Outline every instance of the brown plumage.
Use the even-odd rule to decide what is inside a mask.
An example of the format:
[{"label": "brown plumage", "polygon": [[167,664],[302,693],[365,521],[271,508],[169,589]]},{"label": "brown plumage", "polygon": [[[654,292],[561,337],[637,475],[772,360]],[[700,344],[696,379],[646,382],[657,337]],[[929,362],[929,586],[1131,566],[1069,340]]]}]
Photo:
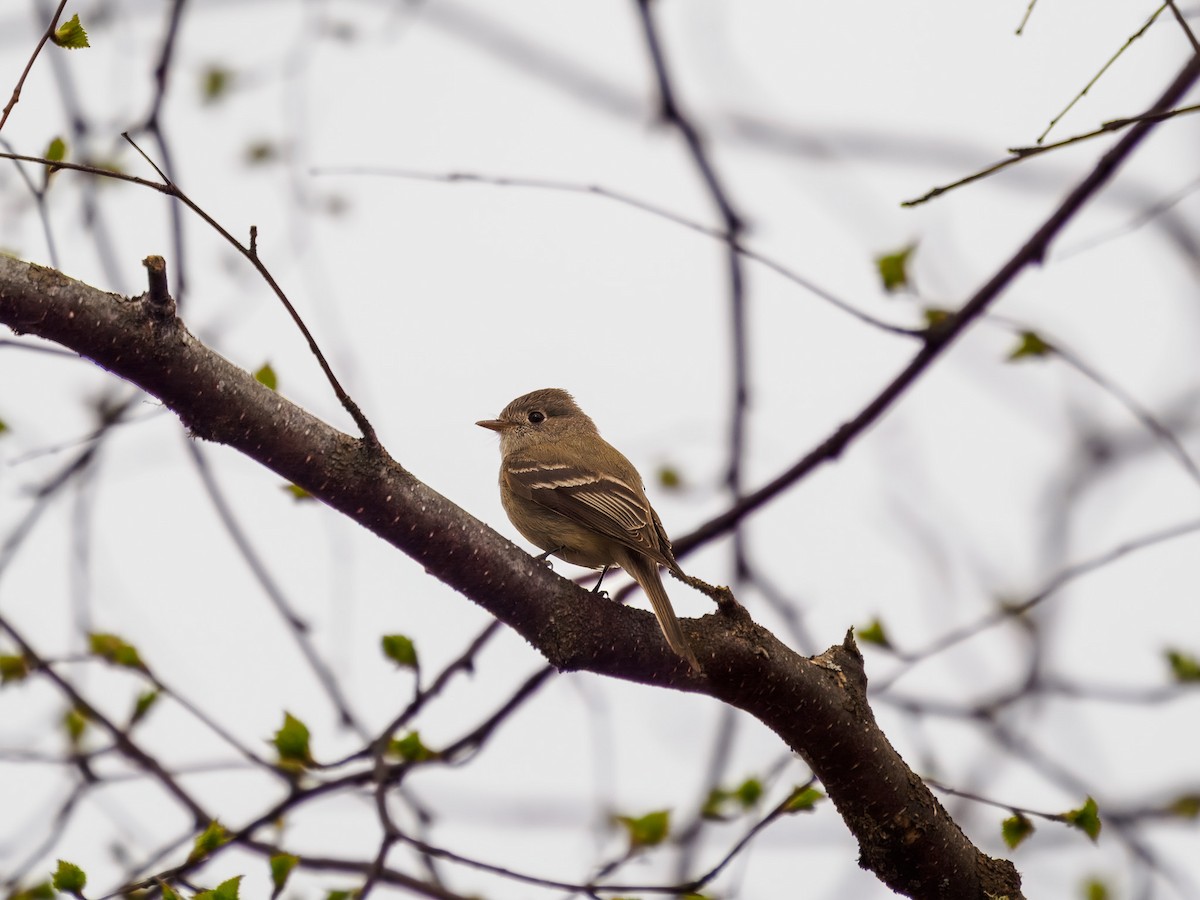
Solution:
[{"label": "brown plumage", "polygon": [[687,641],[657,572],[660,566],[679,572],[666,532],[646,496],[640,476],[630,461],[601,437],[592,420],[580,409],[569,393],[559,389],[541,389],[513,400],[496,419],[476,423],[500,434],[502,459],[500,474],[501,499],[507,515],[521,534],[543,550],[579,566],[602,569],[615,564],[626,571],[644,589],[669,646],[698,672],[700,664]]}]

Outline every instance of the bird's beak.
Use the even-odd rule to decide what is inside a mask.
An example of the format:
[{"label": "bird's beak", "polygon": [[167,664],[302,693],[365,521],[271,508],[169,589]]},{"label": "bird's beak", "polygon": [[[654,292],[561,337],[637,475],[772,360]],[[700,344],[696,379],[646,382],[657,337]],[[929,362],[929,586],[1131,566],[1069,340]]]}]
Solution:
[{"label": "bird's beak", "polygon": [[511,427],[511,423],[503,420],[482,420],[475,423],[479,426],[497,432],[502,432]]}]

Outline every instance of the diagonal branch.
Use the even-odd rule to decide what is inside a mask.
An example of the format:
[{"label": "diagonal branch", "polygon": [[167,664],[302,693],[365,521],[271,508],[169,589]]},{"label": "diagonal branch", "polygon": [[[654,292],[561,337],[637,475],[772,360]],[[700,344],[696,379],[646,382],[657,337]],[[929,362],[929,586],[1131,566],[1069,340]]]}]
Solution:
[{"label": "diagonal branch", "polygon": [[953,315],[928,331],[925,343],[899,374],[855,416],[789,468],[724,512],[673,543],[677,557],[722,533],[823,464],[838,458],[850,444],[874,425],[976,319],[986,311],[1027,267],[1042,263],[1051,244],[1066,226],[1106,184],[1158,122],[1156,115],[1171,109],[1200,78],[1200,53],[1191,57],[1145,118],[1133,125],[1120,141],[1104,154],[1093,169],[1066,197],[1043,224],[1007,262]]},{"label": "diagonal branch", "polygon": [[197,437],[229,445],[346,515],[422,564],[429,573],[461,592],[522,635],[557,668],[586,670],[634,682],[705,694],[751,713],[773,730],[819,777],[860,846],[860,861],[885,883],[908,896],[982,899],[987,895],[1020,898],[1020,878],[1010,863],[990,858],[975,848],[879,729],[866,698],[866,675],[852,638],[811,660],[797,655],[732,602],[700,620],[685,620],[689,640],[704,663],[704,674],[694,674],[663,645],[652,614],[597,598],[544,566],[361,440],[338,431],[264,386],[193,337],[177,319],[165,319],[146,298],[125,298],[93,289],[52,270],[0,256],[0,323],[69,347],[162,400]]}]

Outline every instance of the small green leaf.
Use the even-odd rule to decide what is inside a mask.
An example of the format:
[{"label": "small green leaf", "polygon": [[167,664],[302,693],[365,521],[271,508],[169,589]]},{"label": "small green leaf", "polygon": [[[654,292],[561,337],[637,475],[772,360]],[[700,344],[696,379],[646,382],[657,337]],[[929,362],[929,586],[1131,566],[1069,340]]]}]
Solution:
[{"label": "small green leaf", "polygon": [[660,486],[668,490],[680,490],[684,485],[684,480],[682,474],[678,468],[665,464],[658,469],[658,481]]},{"label": "small green leaf", "polygon": [[756,805],[762,797],[764,790],[762,782],[755,778],[748,778],[731,793],[745,809],[749,809]]},{"label": "small green leaf", "polygon": [[826,797],[822,792],[811,785],[794,787],[792,794],[784,806],[783,811],[788,813],[807,812],[813,810],[816,804]]},{"label": "small green leaf", "polygon": [[1110,900],[1112,894],[1106,884],[1098,878],[1093,877],[1088,879],[1083,883],[1082,896],[1087,900]]},{"label": "small green leaf", "polygon": [[278,145],[266,139],[253,142],[248,146],[245,152],[245,161],[251,165],[261,165],[275,161],[280,155]]},{"label": "small green leaf", "polygon": [[1054,352],[1054,347],[1032,331],[1022,331],[1019,336],[1018,345],[1008,354],[1008,360],[1013,361],[1030,358],[1042,358]]},{"label": "small green leaf", "polygon": [[72,748],[77,748],[87,727],[87,717],[79,708],[71,707],[64,715],[63,724]]},{"label": "small green leaf", "polygon": [[414,643],[409,637],[399,634],[384,635],[381,639],[381,644],[384,655],[399,667],[415,669],[419,668],[418,659]]},{"label": "small green leaf", "polygon": [[116,635],[112,634],[94,632],[89,634],[89,647],[91,653],[117,666],[136,669],[143,672],[147,670],[136,648]]},{"label": "small green leaf", "polygon": [[51,38],[55,44],[66,49],[77,49],[90,47],[86,32],[80,22],[78,13],[69,20],[58,27]]},{"label": "small green leaf", "polygon": [[53,887],[58,891],[80,896],[87,880],[86,875],[80,867],[59,858],[56,870],[52,878]]},{"label": "small green leaf", "polygon": [[1172,676],[1178,683],[1187,683],[1200,681],[1200,658],[1177,649],[1167,649],[1164,654],[1170,668]]},{"label": "small green leaf", "polygon": [[748,778],[734,789],[728,790],[718,787],[711,789],[701,810],[702,817],[712,820],[728,820],[736,813],[751,809],[760,799],[764,790],[762,783],[758,779]]},{"label": "small green leaf", "polygon": [[158,700],[161,693],[157,690],[151,690],[139,694],[136,700],[133,712],[130,721],[131,725],[138,723],[145,717]]},{"label": "small green leaf", "polygon": [[1020,813],[1016,813],[1002,822],[1002,837],[1009,849],[1015,849],[1026,839],[1033,834],[1035,829],[1031,819]]},{"label": "small green leaf", "polygon": [[724,821],[728,818],[725,808],[729,793],[720,788],[715,787],[710,790],[700,812],[701,817],[708,820]]},{"label": "small green leaf", "polygon": [[355,892],[350,890],[328,890],[325,900],[350,900],[355,894]]},{"label": "small green leaf", "polygon": [[273,368],[269,363],[266,363],[254,373],[255,380],[267,387],[272,391],[276,391],[278,387],[278,381],[277,376]]},{"label": "small green leaf", "polygon": [[310,731],[303,722],[285,711],[284,723],[274,735],[273,742],[278,754],[280,764],[286,768],[302,768],[312,764],[313,760],[310,749]]},{"label": "small green leaf", "polygon": [[224,96],[232,83],[233,73],[229,70],[219,66],[211,65],[202,74],[201,88],[202,100],[206,103],[213,103]]},{"label": "small green leaf", "polygon": [[221,883],[215,888],[195,894],[192,900],[239,900],[239,890],[240,882],[243,876],[238,875]]},{"label": "small green leaf", "polygon": [[631,850],[659,845],[668,837],[670,826],[670,810],[661,810],[648,813],[639,817],[618,816],[617,821],[625,827],[630,841]]},{"label": "small green leaf", "polygon": [[314,499],[313,495],[305,489],[295,484],[289,484],[283,487],[283,490],[290,494],[293,499],[298,502],[310,501]]},{"label": "small green leaf", "polygon": [[282,892],[293,870],[299,863],[299,858],[291,854],[277,854],[270,857],[269,863],[271,872],[272,881],[274,888],[271,896],[273,900]]},{"label": "small green leaf", "polygon": [[53,162],[60,162],[65,160],[67,147],[65,141],[60,137],[56,137],[51,140],[44,153],[44,158]]},{"label": "small green leaf", "polygon": [[49,881],[36,884],[24,889],[17,889],[7,895],[8,900],[55,900],[57,893]]},{"label": "small green leaf", "polygon": [[875,259],[875,264],[884,289],[890,293],[909,287],[910,281],[908,267],[909,261],[916,249],[916,244],[910,244],[898,251],[891,253],[878,255]]},{"label": "small green leaf", "polygon": [[859,640],[885,648],[890,649],[892,645],[880,619],[876,618],[865,626],[856,628],[855,633]]},{"label": "small green leaf", "polygon": [[29,674],[30,668],[28,660],[22,655],[0,655],[0,685],[22,680]]},{"label": "small green leaf", "polygon": [[1,435],[8,431],[9,427],[3,419],[0,419],[0,435]]},{"label": "small green leaf", "polygon": [[412,731],[403,737],[391,740],[388,749],[390,754],[406,762],[421,762],[438,757],[436,753],[424,745],[420,738],[418,731]]},{"label": "small green leaf", "polygon": [[1172,816],[1184,819],[1194,820],[1200,817],[1200,794],[1185,794],[1177,798],[1167,805],[1166,812]]},{"label": "small green leaf", "polygon": [[228,842],[232,836],[217,820],[213,820],[196,838],[191,852],[188,858],[190,863],[204,858]]},{"label": "small green leaf", "polygon": [[1062,814],[1063,821],[1073,827],[1080,829],[1094,842],[1098,839],[1102,825],[1097,805],[1093,798],[1089,796],[1082,807]]},{"label": "small green leaf", "polygon": [[162,893],[162,900],[184,900],[178,892],[173,888],[171,886],[160,880],[158,885]]},{"label": "small green leaf", "polygon": [[954,315],[953,311],[942,308],[934,307],[925,307],[922,311],[922,316],[928,328],[935,328],[947,321]]}]

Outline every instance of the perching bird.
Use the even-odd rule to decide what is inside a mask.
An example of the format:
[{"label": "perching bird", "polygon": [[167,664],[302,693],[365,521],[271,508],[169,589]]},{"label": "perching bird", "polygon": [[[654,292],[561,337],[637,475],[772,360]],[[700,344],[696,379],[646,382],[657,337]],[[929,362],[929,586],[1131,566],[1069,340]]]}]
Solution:
[{"label": "perching bird", "polygon": [[541,389],[512,400],[497,419],[475,423],[499,433],[502,458],[499,481],[503,508],[518,531],[541,549],[572,564],[604,570],[615,564],[630,574],[648,596],[668,645],[697,672],[701,668],[681,629],[658,572],[659,565],[679,573],[668,536],[646,496],[640,476],[630,461],[601,437],[593,421],[580,408],[569,393],[559,389]]}]

